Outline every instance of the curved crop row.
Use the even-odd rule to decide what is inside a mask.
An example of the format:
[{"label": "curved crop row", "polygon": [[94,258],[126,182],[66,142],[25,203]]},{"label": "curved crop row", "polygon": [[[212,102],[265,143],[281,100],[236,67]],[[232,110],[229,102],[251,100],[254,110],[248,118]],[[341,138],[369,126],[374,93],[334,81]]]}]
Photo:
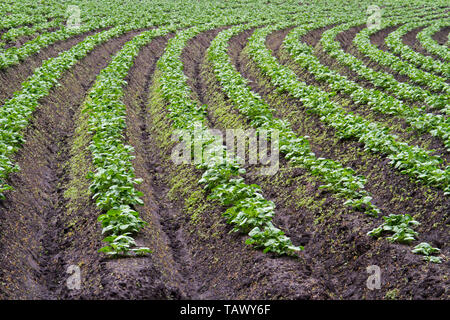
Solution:
[{"label": "curved crop row", "polygon": [[418,39],[420,43],[427,51],[440,57],[446,61],[446,62],[450,62],[450,51],[448,47],[444,45],[440,45],[430,37],[437,32],[442,28],[448,26],[450,21],[448,20],[443,20],[441,21],[434,21],[434,23],[417,34],[416,38]]},{"label": "curved crop row", "polygon": [[260,187],[256,185],[247,185],[240,176],[246,171],[239,166],[236,159],[232,158],[224,145],[214,144],[214,138],[205,124],[206,120],[205,109],[190,98],[190,90],[186,81],[186,77],[183,72],[183,65],[180,58],[182,51],[188,40],[201,32],[217,26],[212,24],[200,27],[196,27],[177,33],[176,37],[170,39],[165,53],[157,63],[158,68],[161,72],[161,87],[162,95],[169,104],[168,109],[170,118],[175,128],[187,130],[191,134],[201,138],[202,153],[206,152],[208,156],[197,166],[205,171],[199,183],[205,184],[205,188],[209,191],[209,198],[219,200],[223,205],[230,206],[223,214],[228,223],[236,225],[234,230],[246,233],[251,237],[245,242],[263,248],[265,252],[274,252],[278,254],[291,254],[301,249],[301,247],[295,247],[282,231],[272,225],[271,221],[275,213],[275,204],[262,196]]},{"label": "curved crop row", "polygon": [[380,211],[371,201],[371,197],[364,189],[365,178],[361,176],[356,176],[354,171],[350,168],[344,168],[341,164],[329,159],[317,158],[310,148],[309,143],[306,137],[297,136],[291,129],[288,122],[275,118],[270,107],[266,104],[260,96],[251,91],[246,84],[246,80],[234,69],[227,53],[227,45],[230,38],[234,35],[251,28],[251,24],[231,28],[220,33],[213,41],[208,51],[208,58],[213,65],[215,75],[220,83],[225,94],[231,99],[241,112],[250,119],[250,123],[253,127],[271,130],[278,130],[280,139],[280,151],[294,165],[300,165],[304,167],[312,174],[319,177],[325,184],[321,188],[329,189],[338,196],[347,199],[346,204],[358,209],[363,210],[372,215],[377,215]]},{"label": "curved crop row", "polygon": [[284,41],[284,46],[296,62],[314,75],[317,81],[328,83],[333,90],[344,93],[350,97],[356,104],[362,104],[367,105],[374,110],[383,114],[394,115],[403,118],[414,128],[419,131],[424,131],[429,133],[442,139],[448,151],[450,151],[450,124],[449,119],[441,115],[426,113],[425,108],[407,106],[397,99],[388,95],[382,91],[371,89],[367,89],[353,81],[324,65],[320,61],[313,53],[313,48],[299,40],[301,36],[305,35],[308,31],[316,29],[329,24],[329,21],[319,21],[313,24],[302,26],[294,29],[289,33]]},{"label": "curved crop row", "polygon": [[402,37],[412,30],[423,26],[430,23],[421,21],[419,22],[409,23],[404,25],[400,27],[396,30],[388,35],[385,40],[386,45],[395,53],[399,55],[403,58],[428,71],[438,73],[443,75],[448,78],[450,75],[450,64],[442,62],[433,58],[429,56],[425,56],[414,50],[402,42]]},{"label": "curved crop row", "polygon": [[390,74],[383,72],[377,71],[367,66],[365,63],[354,56],[342,50],[340,43],[336,39],[338,34],[347,30],[352,27],[359,25],[364,22],[359,21],[355,22],[351,22],[339,25],[324,32],[320,40],[322,46],[324,51],[341,64],[347,67],[354,72],[377,87],[381,88],[403,100],[424,102],[436,109],[441,109],[450,115],[450,97],[443,95],[434,95],[429,91],[403,82],[399,82]]},{"label": "curved crop row", "polygon": [[379,152],[388,156],[391,161],[391,165],[414,180],[423,182],[429,185],[443,189],[446,194],[450,194],[450,167],[443,170],[439,167],[442,160],[429,152],[416,146],[412,147],[404,142],[398,141],[396,136],[389,134],[389,129],[374,122],[369,121],[346,110],[338,104],[330,100],[330,94],[314,86],[310,86],[299,80],[294,72],[288,68],[280,64],[277,60],[265,46],[265,38],[276,26],[256,30],[250,40],[250,54],[263,73],[269,76],[273,84],[297,98],[314,113],[320,116],[321,120],[335,129],[340,138],[356,138],[365,145],[365,150],[373,152]]}]

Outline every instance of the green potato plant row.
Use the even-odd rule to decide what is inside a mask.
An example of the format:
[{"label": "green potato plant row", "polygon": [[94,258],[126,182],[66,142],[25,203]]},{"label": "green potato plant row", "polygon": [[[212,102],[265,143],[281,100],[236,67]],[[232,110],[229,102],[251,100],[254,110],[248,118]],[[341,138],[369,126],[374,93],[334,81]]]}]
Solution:
[{"label": "green potato plant row", "polygon": [[397,136],[390,134],[388,128],[347,111],[337,103],[330,100],[333,93],[328,93],[315,86],[310,86],[298,79],[296,74],[286,66],[280,64],[272,54],[270,50],[265,47],[265,39],[267,35],[281,27],[275,25],[256,30],[249,41],[250,55],[263,73],[267,75],[275,86],[297,98],[312,112],[320,116],[321,121],[334,128],[338,136],[343,139],[356,138],[365,145],[365,151],[377,152],[387,155],[392,166],[415,181],[424,183],[428,185],[443,189],[446,195],[450,194],[450,168],[440,169],[441,159],[433,155],[428,151],[415,146],[413,147],[399,140]]},{"label": "green potato plant row", "polygon": [[450,151],[450,123],[448,118],[442,115],[438,115],[431,113],[427,113],[425,107],[418,107],[406,105],[399,100],[379,90],[364,87],[322,64],[318,58],[314,55],[314,49],[310,46],[300,41],[301,37],[310,31],[331,24],[330,20],[326,19],[312,24],[306,25],[293,29],[285,38],[283,45],[293,59],[302,67],[312,73],[317,81],[322,82],[326,82],[334,91],[343,93],[349,96],[356,104],[363,105],[367,105],[377,112],[382,114],[393,115],[403,118],[410,126],[420,132],[427,132],[442,139],[448,151]]},{"label": "green potato plant row", "polygon": [[249,118],[251,126],[256,128],[279,131],[280,141],[280,152],[294,165],[301,165],[314,175],[319,177],[325,184],[320,187],[330,190],[340,197],[347,199],[346,204],[372,215],[377,215],[380,211],[371,201],[371,196],[364,190],[365,178],[361,176],[356,176],[354,171],[350,168],[345,168],[340,164],[332,160],[316,157],[309,145],[307,137],[297,136],[292,130],[288,122],[274,117],[271,109],[258,94],[254,93],[248,86],[246,81],[233,66],[227,54],[227,45],[231,37],[251,28],[253,25],[248,24],[234,27],[220,33],[212,42],[207,52],[209,61],[213,64],[215,74],[225,94],[231,99],[242,114]]},{"label": "green potato plant row", "polygon": [[[415,65],[428,71],[443,75],[448,79],[450,76],[450,64],[440,61],[429,56],[426,56],[414,50],[410,47],[404,44],[402,40],[403,36],[414,29],[425,26],[428,24],[433,23],[434,19],[430,21],[423,21],[407,23],[388,35],[385,40],[386,45],[395,53],[399,55],[404,59],[407,60]],[[442,20],[438,20],[442,23]],[[448,24],[450,21],[447,21]]]},{"label": "green potato plant row", "polygon": [[339,33],[344,32],[352,27],[365,23],[365,21],[360,20],[339,25],[324,32],[321,37],[320,42],[324,51],[338,62],[357,74],[363,79],[404,101],[411,101],[424,102],[431,107],[438,110],[444,110],[442,111],[450,115],[450,98],[446,95],[433,95],[430,91],[409,84],[404,82],[399,82],[390,74],[380,71],[376,71],[368,66],[361,60],[343,50],[339,42],[335,39]]},{"label": "green potato plant row", "polygon": [[449,25],[450,20],[436,20],[429,26],[425,28],[417,34],[416,39],[418,39],[420,43],[428,52],[436,55],[442,58],[445,62],[450,62],[450,51],[448,47],[450,40],[447,42],[447,46],[445,45],[439,45],[431,36],[437,32],[441,29]]},{"label": "green potato plant row", "polygon": [[142,255],[151,251],[147,247],[137,247],[132,235],[138,232],[146,224],[140,217],[134,206],[143,204],[141,198],[142,194],[134,186],[142,181],[135,176],[132,160],[133,147],[124,144],[124,133],[126,125],[126,107],[122,101],[123,93],[123,88],[126,83],[125,78],[141,48],[156,37],[166,34],[170,31],[164,27],[143,32],[125,44],[122,48],[112,59],[109,65],[98,75],[95,83],[90,91],[83,110],[89,114],[88,121],[88,129],[92,136],[89,149],[92,154],[94,169],[88,176],[92,181],[90,190],[97,205],[104,213],[98,217],[103,229],[101,233],[106,235],[105,241],[108,245],[98,251],[114,256],[135,254]]},{"label": "green potato plant row", "polygon": [[[446,79],[419,69],[415,67],[410,63],[401,59],[390,52],[378,49],[376,45],[372,44],[369,37],[380,30],[391,26],[395,26],[403,22],[409,22],[417,19],[411,18],[393,19],[384,18],[380,28],[365,28],[358,33],[352,41],[361,53],[381,65],[386,66],[399,73],[399,74],[407,76],[413,83],[424,86],[434,91],[441,92],[445,94],[446,99],[450,99],[450,85],[446,84]],[[419,17],[420,21],[431,19],[438,19],[444,17],[449,17],[447,12],[442,13],[440,12],[429,16],[423,17]],[[442,9],[438,11],[444,11]]]}]

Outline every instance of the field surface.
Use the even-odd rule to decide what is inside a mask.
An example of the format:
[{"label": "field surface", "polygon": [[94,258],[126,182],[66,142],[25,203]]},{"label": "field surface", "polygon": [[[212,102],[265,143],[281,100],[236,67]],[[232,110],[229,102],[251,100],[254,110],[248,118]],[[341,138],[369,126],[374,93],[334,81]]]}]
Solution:
[{"label": "field surface", "polygon": [[[0,0],[0,299],[450,299],[450,283],[450,6],[448,1],[238,0],[175,0],[111,1]],[[217,144],[212,130],[255,130],[261,142],[264,131],[273,134],[269,142],[278,155],[277,170],[264,175],[264,166],[237,158],[227,140]],[[202,161],[174,162],[175,151],[191,142],[203,153]],[[198,149],[188,151],[191,161]],[[249,138],[246,147],[255,147]]]}]

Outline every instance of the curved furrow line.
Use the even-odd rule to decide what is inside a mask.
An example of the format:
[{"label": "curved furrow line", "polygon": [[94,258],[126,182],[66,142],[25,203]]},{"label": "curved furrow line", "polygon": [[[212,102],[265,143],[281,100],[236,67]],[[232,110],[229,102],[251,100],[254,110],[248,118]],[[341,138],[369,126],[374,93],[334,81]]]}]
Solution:
[{"label": "curved furrow line", "polygon": [[[427,112],[438,115],[442,114],[440,110],[433,109],[421,102],[412,100],[412,98],[408,99],[402,99],[397,96],[394,91],[384,90],[378,90],[376,85],[360,76],[357,71],[360,69],[353,69],[346,64],[339,61],[336,57],[340,54],[345,54],[344,51],[336,51],[332,54],[328,54],[320,42],[322,34],[338,26],[336,25],[328,25],[328,26],[315,28],[307,31],[305,35],[301,36],[298,40],[300,43],[304,43],[313,48],[312,54],[319,60],[322,65],[328,67],[332,72],[336,72],[357,84],[361,87],[367,90],[376,90],[380,92],[383,95],[387,97],[387,101],[389,101],[393,98],[408,106],[412,106],[414,108],[419,108],[423,109]],[[338,34],[339,38],[346,33]],[[346,58],[353,59],[349,54]],[[342,48],[346,47],[341,41]],[[350,64],[351,60],[346,62]],[[349,43],[348,41],[344,43]]]},{"label": "curved furrow line", "polygon": [[[369,36],[377,32],[377,28],[371,29],[365,28],[356,34],[352,42],[358,50],[358,51],[371,60],[400,74],[407,77],[408,81],[437,93],[443,93],[450,97],[450,85],[446,81],[447,79],[419,69],[407,61],[401,59],[392,53],[388,51],[379,50],[375,45],[371,44]],[[407,19],[404,18],[400,20],[389,20],[385,19],[379,28],[384,28],[389,26],[400,25],[405,22],[411,23],[411,18]],[[442,14],[436,14],[432,16],[420,17],[419,21],[438,19],[440,17],[445,17],[449,14],[445,12]],[[417,21],[417,19],[412,18],[412,22]]]},{"label": "curved furrow line", "polygon": [[[439,230],[435,230],[430,227],[434,224],[427,215],[420,215],[425,227],[420,229],[422,239],[430,241],[437,237],[444,236],[445,232],[446,211],[449,207],[449,203],[443,196],[441,191],[432,191],[425,187],[421,187],[410,182],[408,178],[403,177],[389,168],[387,162],[380,157],[358,151],[361,147],[360,143],[350,142],[343,143],[338,139],[332,138],[333,132],[322,125],[320,120],[313,116],[307,116],[306,110],[298,110],[299,106],[291,99],[278,99],[279,93],[272,89],[267,79],[262,82],[257,69],[252,66],[248,58],[232,58],[235,66],[241,68],[241,73],[245,75],[249,85],[271,103],[278,110],[277,114],[293,123],[297,131],[301,130],[313,139],[311,145],[315,151],[319,149],[318,153],[331,159],[336,159],[355,169],[359,174],[363,174],[368,177],[367,189],[374,198],[379,200],[376,204],[385,212],[398,212],[404,214],[416,215],[418,206],[423,206],[423,200],[429,197],[429,192],[433,192],[433,200],[437,207],[436,225],[440,225]],[[406,259],[411,256],[406,249],[393,246],[389,250],[401,250]],[[229,51],[231,56],[239,56],[235,53],[240,50],[235,46],[230,45]],[[365,219],[363,230],[367,230],[375,222]],[[416,202],[411,198],[411,194],[422,199]],[[448,251],[443,242],[439,241],[439,246]],[[351,241],[366,241],[354,236]],[[244,103],[239,103],[234,106],[244,105]],[[392,181],[396,181],[396,185],[392,185]],[[291,194],[297,194],[291,189]],[[308,251],[310,242],[306,246]],[[224,85],[220,85],[223,91]]]},{"label": "curved furrow line", "polygon": [[[189,254],[180,256],[180,251],[173,250],[170,236],[160,223],[161,216],[168,216],[168,202],[164,199],[162,187],[156,182],[156,173],[150,162],[159,160],[152,153],[157,150],[146,130],[147,115],[145,111],[148,91],[157,60],[162,54],[167,42],[167,36],[157,36],[158,33],[166,34],[168,30],[155,30],[154,32],[142,33],[125,45],[113,59],[112,63],[102,71],[84,103],[83,111],[90,110],[82,120],[80,128],[84,133],[84,143],[72,151],[92,154],[93,160],[88,161],[84,160],[86,166],[96,173],[102,170],[101,166],[107,170],[107,159],[101,165],[98,161],[99,155],[96,150],[96,138],[101,132],[100,127],[92,131],[92,125],[98,120],[108,122],[108,113],[121,113],[120,118],[127,123],[123,143],[128,142],[133,146],[135,156],[130,164],[138,177],[142,178],[142,182],[136,189],[142,193],[143,204],[134,207],[148,224],[136,236],[134,240],[137,245],[149,245],[153,253],[149,256],[121,259],[105,259],[98,253],[99,243],[90,248],[90,252],[77,255],[80,260],[87,256],[94,260],[82,270],[89,272],[89,266],[96,266],[96,272],[91,272],[91,276],[98,281],[80,292],[65,290],[64,295],[72,299],[92,295],[92,289],[96,290],[94,297],[102,299],[179,299],[194,296],[195,292],[186,290],[186,280],[178,273],[185,267],[188,262]],[[93,217],[89,217],[90,225],[84,227],[84,232],[88,232],[96,240],[100,235],[96,221],[100,213],[96,212]],[[102,97],[102,92],[110,97],[111,101],[116,104],[115,110],[105,110],[101,116],[97,110],[106,104]],[[91,193],[83,200],[89,202],[94,192],[104,193],[99,196],[104,197],[105,191],[93,189]],[[115,87],[113,78],[122,83],[123,89],[116,88],[114,93],[109,90]],[[82,174],[74,162],[70,171],[75,175]],[[80,194],[71,195],[71,202],[76,203],[78,198],[85,198]],[[105,82],[112,71],[116,76]],[[75,237],[75,243],[81,243],[83,239]],[[126,161],[117,151],[114,155]],[[94,100],[99,106],[91,106]],[[84,189],[90,183],[85,180]],[[126,250],[117,253],[127,254]],[[70,219],[66,223],[70,228]],[[115,244],[109,241],[109,247]],[[117,129],[124,129],[118,124]],[[116,222],[121,223],[120,219]]]},{"label": "curved furrow line", "polygon": [[[320,230],[313,222],[312,208],[304,210],[298,208],[297,201],[304,201],[303,185],[308,185],[309,195],[316,193],[318,186],[313,177],[309,175],[308,171],[296,166],[290,165],[284,159],[280,159],[280,167],[274,175],[265,176],[260,174],[260,167],[248,164],[243,166],[247,171],[244,178],[251,183],[260,185],[266,194],[276,203],[277,211],[273,221],[285,230],[288,237],[306,248],[301,254],[302,260],[277,260],[276,266],[266,257],[260,257],[254,252],[242,252],[242,247],[234,245],[232,250],[226,250],[230,253],[220,253],[224,259],[231,262],[231,267],[227,264],[214,264],[215,272],[220,275],[236,270],[245,278],[253,279],[262,271],[265,275],[265,284],[256,282],[251,291],[264,290],[277,297],[281,292],[277,284],[281,278],[290,284],[284,291],[295,293],[295,297],[302,298],[316,296],[325,282],[330,280],[319,271],[323,269],[325,253],[318,254],[318,249],[325,244],[318,242]],[[207,53],[212,40],[216,38],[219,30],[212,30],[200,34],[188,42],[182,56],[185,75],[192,91],[193,97],[203,104],[207,105],[207,118],[212,127],[223,132],[228,129],[238,129],[247,130],[252,128],[246,116],[240,113],[234,105],[224,93],[214,73],[213,64],[209,61]],[[347,213],[340,200],[328,199],[327,206],[336,213],[343,211]],[[234,291],[248,296],[247,290],[238,284],[227,282],[226,287],[234,286]],[[204,228],[214,224],[211,217],[207,216],[201,219]],[[244,261],[236,265],[234,256],[245,257]],[[210,253],[205,252],[200,256],[204,259],[211,260]],[[305,289],[315,282],[318,291]],[[239,52],[236,48],[229,46],[229,52],[234,54]],[[223,247],[214,239],[207,242],[213,241],[215,248]],[[324,192],[316,199],[322,202]],[[268,272],[262,270],[273,270],[275,267],[277,272]],[[286,181],[289,187],[283,187]],[[224,235],[225,239],[229,239],[229,235]]]},{"label": "curved furrow line", "polygon": [[[60,290],[64,290],[65,284],[63,280],[69,264],[78,264],[81,260],[69,263],[63,253],[65,248],[70,248],[70,238],[79,231],[74,228],[81,219],[84,228],[88,212],[97,211],[90,202],[84,207],[75,207],[77,211],[68,205],[66,185],[71,183],[71,178],[67,167],[75,155],[70,152],[73,141],[77,118],[80,114],[80,106],[84,98],[86,91],[102,68],[108,64],[110,55],[116,51],[137,33],[131,32],[96,48],[61,76],[59,81],[60,85],[49,90],[48,95],[40,99],[40,106],[33,114],[33,121],[24,134],[25,142],[22,148],[14,157],[14,162],[20,166],[22,170],[9,176],[8,182],[16,190],[5,194],[6,198],[0,202],[0,218],[1,222],[0,238],[2,279],[8,279],[8,286],[2,286],[0,294],[3,298],[20,299],[55,298]],[[71,248],[82,251],[92,247],[92,243],[84,242],[84,247]],[[74,217],[75,212],[81,213]],[[94,223],[93,229],[98,229]]]},{"label": "curved furrow line", "polygon": [[99,29],[104,29],[113,25],[107,22],[103,22],[99,24],[98,23],[84,24],[78,28],[69,28],[63,27],[57,31],[42,34],[18,47],[11,47],[5,50],[0,51],[0,70],[3,70],[15,65],[20,64],[24,59],[57,42],[67,40],[74,36]]},{"label": "curved furrow line", "polygon": [[[123,102],[126,106],[126,140],[134,149],[135,158],[131,161],[137,177],[141,177],[142,183],[136,187],[143,194],[142,198],[144,205],[137,208],[143,220],[149,223],[136,237],[137,244],[144,244],[152,249],[151,257],[147,257],[135,259],[117,260],[108,264],[113,271],[113,276],[109,277],[114,289],[118,291],[120,296],[124,298],[142,299],[155,298],[196,298],[199,274],[195,274],[191,272],[193,256],[186,244],[186,233],[180,227],[185,220],[181,212],[183,208],[172,203],[168,196],[170,188],[159,176],[164,176],[161,150],[150,128],[152,124],[151,115],[148,111],[149,92],[152,85],[157,62],[164,52],[171,35],[153,39],[150,44],[141,49],[125,79],[127,84],[124,90]],[[132,284],[132,278],[140,278],[141,286],[130,286],[126,288],[122,288],[116,284],[125,281]],[[147,274],[146,278],[141,276]]]},{"label": "curved furrow line", "polygon": [[409,62],[413,65],[421,69],[432,73],[436,75],[444,77],[445,81],[450,82],[450,64],[444,63],[429,56],[425,56],[406,45],[402,42],[402,38],[410,31],[424,26],[430,23],[427,21],[420,21],[415,23],[407,23],[395,30],[385,37],[384,42],[391,51],[398,57]]},{"label": "curved furrow line", "polygon": [[[48,33],[60,31],[62,29],[58,27],[54,27],[46,30],[41,33],[37,32],[33,34],[29,35],[25,35],[23,36],[17,37],[17,39],[5,41],[6,42],[0,42],[0,50],[7,50],[11,48],[15,48],[17,49],[29,42],[34,40],[46,32],[50,32]],[[47,47],[43,48],[44,49]]]},{"label": "curved furrow line", "polygon": [[[299,41],[312,29],[319,28],[328,22],[318,23],[295,28],[285,39],[283,49],[280,53],[279,45],[274,46],[270,42],[272,35],[267,36],[268,47],[273,51],[275,56],[284,64],[297,73],[300,78],[305,78],[307,83],[321,86],[325,83],[324,90],[338,93],[333,99],[344,100],[346,104],[345,108],[363,116],[385,123],[391,128],[395,128],[395,133],[400,135],[410,143],[422,145],[425,149],[429,148],[436,149],[441,158],[448,160],[448,150],[450,150],[450,125],[445,117],[426,112],[424,108],[409,106],[383,92],[369,88],[363,86],[331,68],[315,55],[313,47]],[[392,115],[396,116],[396,121],[400,120],[401,124],[393,122]],[[411,127],[415,129],[415,133],[405,130]],[[291,29],[283,29],[283,36]],[[423,136],[424,132],[429,133],[428,137]],[[366,110],[361,106],[367,106]],[[348,99],[354,102],[349,103]]]},{"label": "curved furrow line", "polygon": [[[258,83],[257,77],[253,77],[249,80],[252,80],[248,83],[256,90],[258,90],[258,92],[266,96],[269,94],[264,94],[264,87],[260,87],[256,84]],[[283,104],[282,102],[277,102],[278,107],[279,106]],[[388,178],[390,179],[386,179],[386,181],[391,181],[392,178]],[[248,77],[248,72],[243,74],[247,75],[245,76]],[[289,120],[290,121],[294,121],[291,117]],[[383,169],[385,170],[392,171],[391,169]],[[352,163],[358,163],[353,161],[352,161]],[[308,131],[308,136],[310,135]],[[245,72],[243,69],[242,72]],[[325,129],[321,129],[321,130],[325,130],[326,131]],[[342,146],[338,147],[341,148],[342,148]],[[233,52],[235,51],[237,50],[233,50]],[[243,65],[242,63],[239,65]],[[373,156],[371,155],[370,155],[371,157]],[[370,174],[373,175],[373,174],[374,173]],[[247,61],[246,64],[248,63]],[[329,143],[332,144],[334,143]],[[317,147],[319,146],[314,146]],[[407,178],[406,181],[408,180]],[[367,161],[366,159],[365,161]],[[398,179],[397,177],[396,179]],[[403,180],[405,180],[404,178]],[[381,198],[383,198],[382,196]],[[389,211],[388,209],[387,211]],[[245,64],[244,65],[245,67]],[[291,102],[292,104],[292,101]]]},{"label": "curved furrow line", "polygon": [[[432,191],[434,206],[422,205],[429,196],[429,189],[415,185],[391,169],[386,162],[378,157],[358,151],[360,144],[352,142],[345,143],[333,138],[334,133],[321,124],[319,119],[306,111],[291,98],[281,98],[282,94],[273,89],[267,78],[263,79],[255,65],[251,61],[244,48],[252,31],[245,31],[231,38],[228,49],[228,53],[234,66],[248,81],[248,85],[276,109],[276,116],[287,120],[292,123],[295,131],[310,137],[311,147],[315,153],[330,159],[337,159],[346,166],[354,168],[357,173],[367,177],[366,190],[376,199],[382,199],[376,203],[385,212],[395,212],[413,215],[426,210],[437,210],[433,222],[426,213],[419,214],[424,226],[420,228],[421,239],[435,243],[447,253],[449,248],[442,241],[434,242],[441,237],[448,239],[445,231],[446,211],[449,207],[449,203],[441,198],[442,192]],[[354,254],[359,257],[368,255],[372,256],[371,252],[380,250],[377,246],[383,244],[383,251],[409,261],[413,260],[418,261],[407,248],[382,242],[375,242],[365,234],[377,225],[375,220],[343,207],[341,201],[333,197],[329,192],[315,191],[318,186],[305,168],[281,169],[276,176],[258,177],[256,181],[267,190],[272,190],[271,196],[279,209],[278,217],[283,217],[283,222],[275,221],[288,230],[291,238],[305,247],[304,254],[313,261],[308,260],[313,272],[311,277],[322,278],[313,270],[321,270],[325,266],[329,269],[340,269],[339,262],[349,261],[349,257],[339,247],[338,243],[354,243]],[[228,97],[220,98],[217,90],[223,91],[223,86],[217,85],[207,92],[213,100],[212,106],[218,109],[216,117],[228,119],[231,124],[243,117],[236,112],[236,105],[230,105]],[[217,81],[211,65],[206,73],[210,83]],[[333,262],[329,261],[330,247],[335,248]],[[351,270],[357,269],[359,258],[355,265],[350,262],[348,266]],[[414,266],[404,262],[404,268],[413,270]],[[390,263],[387,259],[382,259],[387,268]],[[327,243],[326,239],[335,239]],[[412,196],[422,199],[417,201]],[[341,275],[335,274],[336,280]],[[397,181],[394,186],[391,181]]]}]

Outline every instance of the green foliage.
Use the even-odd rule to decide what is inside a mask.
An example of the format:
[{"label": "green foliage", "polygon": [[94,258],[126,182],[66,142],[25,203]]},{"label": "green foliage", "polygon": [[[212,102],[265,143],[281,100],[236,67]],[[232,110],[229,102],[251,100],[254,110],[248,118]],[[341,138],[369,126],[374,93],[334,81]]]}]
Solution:
[{"label": "green foliage", "polygon": [[424,255],[423,259],[426,261],[434,263],[440,263],[442,262],[440,257],[438,257],[432,256],[432,254],[441,252],[440,251],[440,249],[432,247],[431,245],[425,242],[422,242],[413,248],[412,251],[413,253],[418,254]]},{"label": "green foliage", "polygon": [[[211,146],[214,140],[204,124],[206,120],[205,109],[190,98],[191,93],[186,81],[180,56],[183,48],[188,41],[203,30],[208,30],[214,26],[208,25],[201,27],[194,27],[180,32],[170,40],[164,54],[158,62],[158,67],[161,71],[161,85],[162,93],[168,104],[169,117],[173,122],[174,128],[190,130],[193,135],[195,131],[202,140],[200,144],[202,153],[207,155],[197,167],[205,171],[199,181],[209,193],[208,198],[219,201],[222,205],[230,207],[223,214],[228,223],[235,225],[233,230],[248,233],[251,237],[247,243],[264,248],[266,252],[273,252],[279,254],[293,254],[302,248],[295,247],[282,231],[273,227],[271,222],[275,212],[275,204],[263,198],[260,186],[254,185],[247,185],[241,177],[246,171],[240,167],[236,159],[230,157],[225,146]],[[266,230],[263,242],[260,233],[249,233],[256,228]]]},{"label": "green foliage", "polygon": [[392,233],[394,234],[386,238],[391,242],[408,243],[414,241],[418,233],[412,229],[420,223],[414,219],[408,214],[403,215],[401,214],[397,215],[391,214],[382,218],[386,221],[381,225],[367,233],[369,235],[375,237],[381,237],[385,233]]}]

